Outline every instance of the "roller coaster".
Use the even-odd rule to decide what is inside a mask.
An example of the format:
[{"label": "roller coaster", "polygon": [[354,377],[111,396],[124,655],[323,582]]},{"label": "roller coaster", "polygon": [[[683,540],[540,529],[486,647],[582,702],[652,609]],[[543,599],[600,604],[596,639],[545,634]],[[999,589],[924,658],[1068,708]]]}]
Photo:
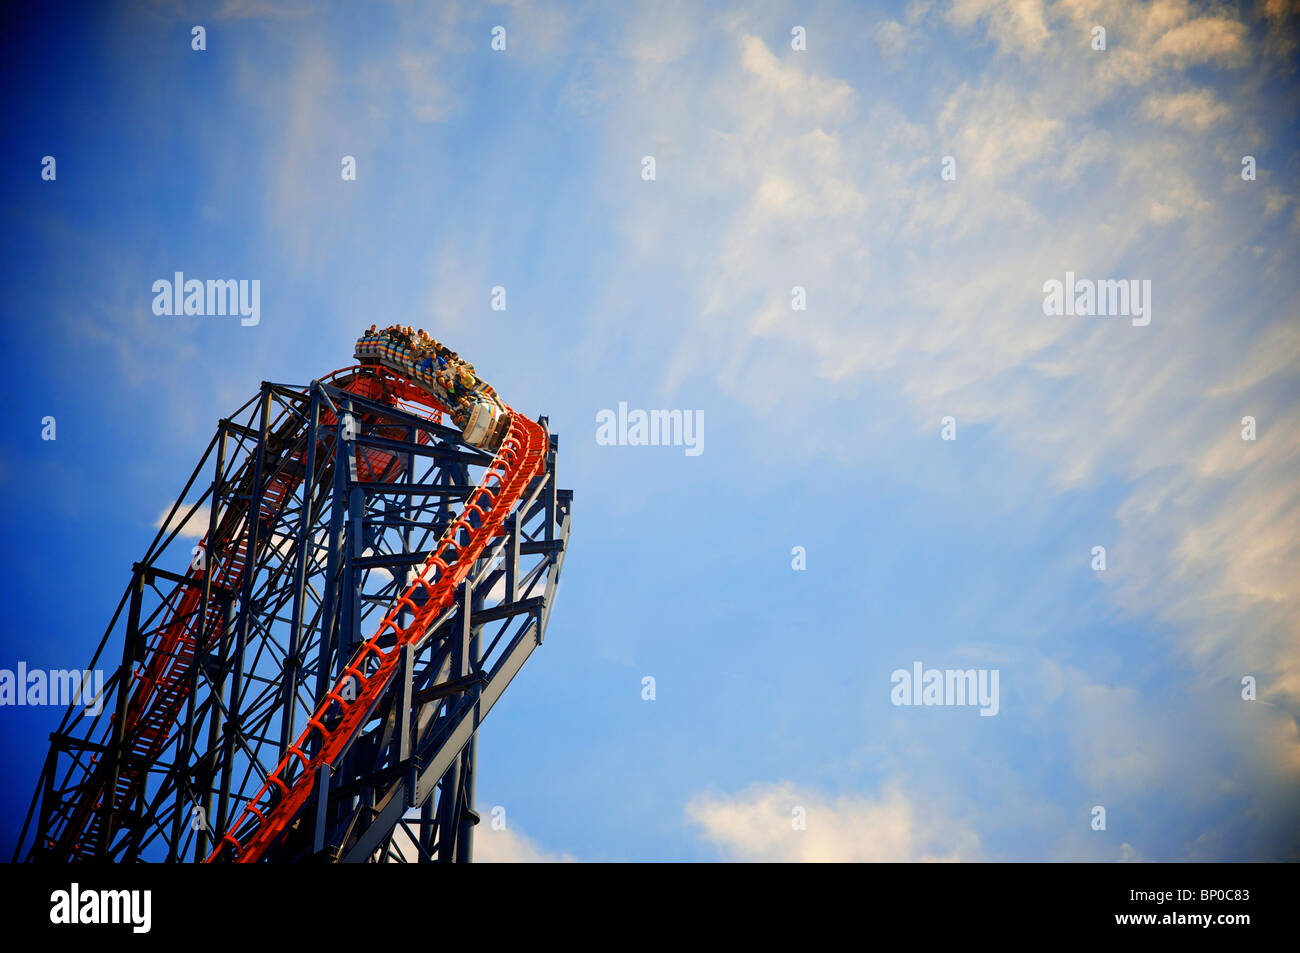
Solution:
[{"label": "roller coaster", "polygon": [[512,410],[478,379],[467,398],[455,402],[410,352],[366,333],[357,341],[354,364],[300,387],[264,382],[256,395],[223,420],[131,578],[88,668],[115,666],[96,705],[72,705],[55,732],[15,851],[14,860],[136,862],[466,862],[472,860],[478,727],[545,635],[570,536],[572,492],[556,488],[557,441],[543,416],[534,421]]}]

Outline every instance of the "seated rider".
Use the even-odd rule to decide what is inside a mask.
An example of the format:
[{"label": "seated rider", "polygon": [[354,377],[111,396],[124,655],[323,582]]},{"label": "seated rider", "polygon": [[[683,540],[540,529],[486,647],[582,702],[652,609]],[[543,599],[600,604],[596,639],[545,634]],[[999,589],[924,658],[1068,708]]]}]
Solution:
[{"label": "seated rider", "polygon": [[455,382],[451,374],[444,370],[439,373],[436,377],[436,381],[447,394],[449,398],[454,398],[455,392]]}]

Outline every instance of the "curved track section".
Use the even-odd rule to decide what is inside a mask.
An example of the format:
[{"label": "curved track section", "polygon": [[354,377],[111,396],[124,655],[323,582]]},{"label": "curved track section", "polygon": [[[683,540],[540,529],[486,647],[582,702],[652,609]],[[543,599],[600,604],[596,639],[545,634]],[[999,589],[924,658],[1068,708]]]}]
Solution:
[{"label": "curved track section", "polygon": [[[90,779],[78,790],[76,800],[51,845],[54,855],[78,860],[96,857],[96,846],[110,835],[112,817],[139,798],[151,767],[157,763],[168,744],[189,695],[196,658],[200,648],[222,640],[228,620],[221,600],[212,598],[212,592],[240,593],[253,547],[266,547],[269,533],[249,531],[252,493],[261,461],[249,454],[230,477],[241,489],[195,548],[193,561],[173,592],[164,600],[161,618],[132,680],[133,686],[116,725],[106,728],[100,741],[103,752],[125,744],[124,756],[107,760],[94,751],[89,755]],[[299,481],[290,468],[277,472],[266,484],[256,507],[256,528],[263,531],[278,515]],[[268,446],[286,442],[296,423],[286,409],[270,423]],[[344,382],[344,391],[374,395],[376,382],[356,376]],[[364,463],[376,468],[376,476],[382,476],[392,459],[369,458]],[[119,701],[128,695],[125,685],[118,690]],[[301,464],[302,450],[289,462]]]},{"label": "curved track section", "polygon": [[458,430],[441,425],[446,403],[421,382],[390,367],[343,368],[305,387],[264,383],[258,396],[224,420],[134,574],[89,668],[112,666],[110,644],[121,639],[121,658],[95,707],[71,706],[56,732],[15,855],[30,860],[469,860],[472,842],[475,733],[478,725],[543,636],[567,544],[572,493],[555,488],[556,441],[544,425],[507,409],[509,425],[494,455],[464,443]]},{"label": "curved track section", "polygon": [[[491,541],[502,535],[503,523],[519,503],[528,485],[541,473],[547,437],[542,427],[513,413],[510,428],[492,464],[461,512],[373,636],[361,646],[307,727],[207,860],[211,862],[226,853],[237,862],[258,862],[307,802],[322,767],[335,767],[391,683],[404,647],[418,645],[435,620],[452,607],[457,588]],[[410,611],[413,621],[402,626],[399,616]],[[386,649],[379,644],[388,632],[393,636]]]}]

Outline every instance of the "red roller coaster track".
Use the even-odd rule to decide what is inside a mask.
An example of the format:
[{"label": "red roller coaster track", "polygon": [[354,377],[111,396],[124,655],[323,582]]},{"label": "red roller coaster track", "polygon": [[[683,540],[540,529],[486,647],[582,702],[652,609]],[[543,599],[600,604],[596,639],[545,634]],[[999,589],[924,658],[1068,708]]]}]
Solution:
[{"label": "red roller coaster track", "polygon": [[[394,601],[375,634],[359,647],[283,759],[221,837],[206,859],[256,862],[281,837],[310,798],[321,767],[335,767],[359,733],[393,679],[404,647],[419,647],[429,631],[454,607],[457,589],[496,538],[533,480],[544,471],[549,437],[543,425],[509,411],[509,429],[482,478],[401,596]],[[300,449],[292,463],[267,481],[254,515],[248,505],[226,508],[201,543],[206,565],[191,566],[165,607],[166,621],[155,630],[128,692],[124,690],[120,740],[104,738],[122,746],[121,758],[91,757],[91,779],[71,805],[61,830],[45,843],[67,857],[90,859],[107,839],[105,825],[142,793],[151,767],[172,737],[189,693],[197,657],[220,638],[229,623],[220,600],[204,595],[209,590],[240,592],[253,549],[270,545],[269,533],[248,532],[247,520],[270,527],[304,475]],[[418,404],[440,414],[449,411],[437,397],[388,366],[359,375],[354,367],[329,374],[348,392],[383,402]],[[400,457],[369,446],[357,452],[357,464],[372,481],[390,481],[401,472]],[[339,421],[323,408],[323,423],[332,426]],[[283,416],[270,427],[280,428]]]},{"label": "red roller coaster track", "polygon": [[[503,533],[504,522],[517,505],[531,481],[542,472],[548,437],[543,427],[511,411],[509,429],[494,460],[461,511],[400,598],[393,605],[373,636],[361,645],[290,750],[208,857],[209,862],[225,857],[242,863],[257,862],[292,822],[312,794],[319,767],[336,765],[392,680],[404,645],[418,644],[436,620],[453,606],[456,590],[489,544]],[[402,396],[430,403],[427,393],[403,382],[412,392]],[[411,623],[403,628],[398,621],[402,612],[410,612]],[[386,650],[378,645],[386,633],[391,633],[392,642]],[[331,725],[329,715],[336,705],[342,716]],[[422,590],[424,597],[422,606],[414,599]]]}]

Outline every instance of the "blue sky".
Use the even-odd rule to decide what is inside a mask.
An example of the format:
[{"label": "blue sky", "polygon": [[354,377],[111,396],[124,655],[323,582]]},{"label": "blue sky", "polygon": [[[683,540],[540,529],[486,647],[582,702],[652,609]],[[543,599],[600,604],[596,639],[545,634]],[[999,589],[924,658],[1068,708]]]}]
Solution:
[{"label": "blue sky", "polygon": [[[547,414],[560,438],[560,483],[575,489],[574,536],[547,640],[485,725],[480,742],[479,811],[504,806],[509,830],[479,836],[480,857],[591,860],[750,859],[1177,860],[1296,859],[1300,778],[1300,376],[1296,4],[991,0],[873,4],[277,4],[231,0],[224,4],[85,5],[5,15],[4,322],[11,411],[0,439],[0,527],[7,598],[0,667],[75,667],[87,662],[131,571],[217,425],[265,380],[302,383],[349,363],[354,334],[372,322],[421,325],[467,356],[517,409]],[[0,845],[13,843],[59,711],[2,708]],[[153,315],[152,282],[175,273],[261,280],[261,322]],[[929,667],[998,669],[1000,712],[892,706],[890,674],[919,660]],[[597,444],[596,414],[619,405],[704,411],[704,451]],[[1152,318],[1043,315],[1043,283],[1065,275],[1152,281]],[[341,156],[357,157],[357,181],[341,180]],[[1242,676],[1258,679],[1258,701],[1241,700]],[[41,181],[42,156],[57,158],[57,180]],[[507,310],[490,309],[492,286],[507,288]],[[44,416],[57,418],[57,441],[39,439]],[[190,49],[193,25],[205,25],[207,50]],[[1091,829],[1093,805],[1107,807],[1107,830]],[[506,27],[507,50],[490,49],[493,26]],[[1089,567],[1096,545],[1107,547],[1106,572]],[[1106,50],[1091,49],[1092,26],[1106,26]],[[791,309],[792,287],[806,288],[807,311]],[[1257,419],[1257,440],[1240,438],[1245,415]]]}]

